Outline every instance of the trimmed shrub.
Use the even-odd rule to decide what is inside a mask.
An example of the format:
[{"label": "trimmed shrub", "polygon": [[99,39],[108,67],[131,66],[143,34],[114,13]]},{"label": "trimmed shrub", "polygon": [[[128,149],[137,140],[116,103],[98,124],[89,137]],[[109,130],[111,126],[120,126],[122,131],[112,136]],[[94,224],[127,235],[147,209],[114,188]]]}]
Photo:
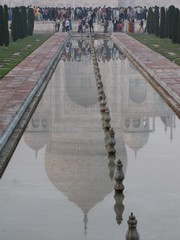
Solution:
[{"label": "trimmed shrub", "polygon": [[147,32],[150,34],[154,34],[154,13],[152,8],[150,7],[148,11],[147,22]]},{"label": "trimmed shrub", "polygon": [[180,13],[179,11],[178,23],[177,30],[178,28],[177,35],[177,43],[179,43],[180,45]]},{"label": "trimmed shrub", "polygon": [[8,9],[7,5],[4,5],[4,44],[6,47],[9,46],[9,33],[8,18]]},{"label": "trimmed shrub", "polygon": [[27,36],[27,20],[26,7],[25,6],[21,6],[20,9],[21,9],[21,13],[22,25],[22,38],[26,38]]},{"label": "trimmed shrub", "polygon": [[16,7],[12,9],[12,15],[11,30],[11,36],[13,41],[15,42],[18,38],[19,34],[18,33],[18,24],[19,20],[18,22],[19,13],[19,9],[20,8]]},{"label": "trimmed shrub", "polygon": [[159,35],[159,7],[157,6],[155,6],[154,19],[154,32],[156,37],[160,36]]},{"label": "trimmed shrub", "polygon": [[22,8],[18,7],[17,14],[17,25],[18,39],[23,39],[23,35],[22,22],[22,18],[21,9]]},{"label": "trimmed shrub", "polygon": [[172,32],[172,41],[173,43],[177,43],[178,39],[178,28],[179,14],[179,9],[177,8],[175,8],[173,19],[173,23],[172,27],[173,25]]},{"label": "trimmed shrub", "polygon": [[161,7],[161,14],[160,23],[160,27],[159,34],[160,38],[165,38],[165,8],[163,7]]},{"label": "trimmed shrub", "polygon": [[3,46],[4,42],[4,19],[3,14],[4,16],[4,10],[1,4],[0,6],[0,46]]},{"label": "trimmed shrub", "polygon": [[167,9],[165,15],[166,15],[165,18],[165,38],[168,38],[169,37],[168,33],[169,34],[168,30],[169,32],[168,28],[169,20],[168,22],[169,16],[169,9]]},{"label": "trimmed shrub", "polygon": [[33,35],[34,27],[34,12],[32,8],[28,8],[27,19],[27,30],[28,36],[32,36]]},{"label": "trimmed shrub", "polygon": [[174,17],[175,8],[172,4],[169,8],[168,13],[168,36],[171,40],[172,39],[172,35],[173,23],[173,17],[174,19],[173,15]]}]

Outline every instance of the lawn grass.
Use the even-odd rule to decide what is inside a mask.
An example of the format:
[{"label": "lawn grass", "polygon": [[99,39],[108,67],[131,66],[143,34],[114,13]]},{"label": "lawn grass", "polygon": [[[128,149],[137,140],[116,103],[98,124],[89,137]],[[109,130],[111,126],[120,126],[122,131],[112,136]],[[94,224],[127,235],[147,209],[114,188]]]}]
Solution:
[{"label": "lawn grass", "polygon": [[171,40],[169,39],[161,39],[157,37],[154,36],[156,35],[146,34],[132,33],[134,34],[128,34],[132,37],[136,39],[142,43],[155,51],[159,53],[168,59],[180,66],[180,44],[173,44]]},{"label": "lawn grass", "polygon": [[49,33],[45,34],[38,34],[36,33],[32,35],[34,36],[30,36],[24,39],[19,39],[15,42],[13,42],[10,38],[10,43],[8,47],[0,46],[0,78],[4,77],[7,73],[17,65],[30,54],[36,49],[51,36],[53,35]]}]

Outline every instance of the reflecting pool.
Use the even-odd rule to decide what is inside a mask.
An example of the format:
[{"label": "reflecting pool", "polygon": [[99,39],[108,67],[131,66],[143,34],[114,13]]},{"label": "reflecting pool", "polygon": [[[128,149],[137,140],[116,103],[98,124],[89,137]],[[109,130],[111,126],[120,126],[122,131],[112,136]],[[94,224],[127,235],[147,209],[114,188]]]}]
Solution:
[{"label": "reflecting pool", "polygon": [[[38,106],[32,117],[24,134],[0,182],[0,240],[13,240],[58,240],[82,239],[93,240],[123,240],[128,229],[127,222],[129,216],[132,211],[138,220],[138,230],[142,239],[150,240],[155,239],[161,240],[180,239],[180,205],[180,122],[173,111],[166,104],[124,55],[109,39],[101,39],[95,40],[96,53],[106,96],[107,105],[110,111],[111,125],[115,132],[116,146],[116,159],[108,157],[106,146],[106,138],[102,125],[102,117],[100,111],[89,39],[76,39],[71,40],[65,48],[60,61]],[[123,194],[115,194],[114,185],[115,164],[118,159],[122,160],[125,178],[123,183],[125,187]]]}]

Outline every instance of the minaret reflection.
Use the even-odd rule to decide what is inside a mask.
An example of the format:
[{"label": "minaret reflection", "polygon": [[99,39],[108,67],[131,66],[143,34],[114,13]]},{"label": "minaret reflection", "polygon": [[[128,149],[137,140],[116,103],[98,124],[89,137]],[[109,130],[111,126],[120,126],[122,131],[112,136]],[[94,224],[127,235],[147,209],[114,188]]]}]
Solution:
[{"label": "minaret reflection", "polygon": [[171,109],[167,105],[155,91],[144,79],[141,75],[129,61],[126,65],[125,72],[129,72],[126,76],[123,81],[124,89],[122,93],[122,98],[123,100],[122,105],[123,127],[123,136],[125,144],[135,151],[135,159],[137,156],[137,151],[145,146],[148,142],[150,134],[155,131],[156,126],[155,121],[156,118],[160,118],[165,126],[165,132],[169,126],[170,130],[170,139],[173,139],[172,130],[175,126],[175,115]]},{"label": "minaret reflection", "polygon": [[29,122],[25,132],[24,133],[23,137],[25,142],[29,147],[35,151],[36,158],[37,158],[37,154],[40,149],[42,148],[48,143],[49,139],[50,117],[49,112],[49,99],[47,91],[43,96],[38,105],[34,113]]}]

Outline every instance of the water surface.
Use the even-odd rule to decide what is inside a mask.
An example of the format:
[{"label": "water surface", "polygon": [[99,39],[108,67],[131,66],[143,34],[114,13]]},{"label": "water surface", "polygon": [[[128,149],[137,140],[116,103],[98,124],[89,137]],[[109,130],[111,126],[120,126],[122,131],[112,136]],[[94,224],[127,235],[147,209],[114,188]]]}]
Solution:
[{"label": "water surface", "polygon": [[174,113],[121,52],[116,47],[110,40],[95,40],[96,52],[106,95],[111,118],[111,125],[115,132],[116,146],[116,160],[121,159],[125,175],[123,195],[114,196],[114,173],[115,167],[112,160],[108,156],[105,146],[105,135],[103,130],[96,85],[90,48],[89,40],[74,39],[68,44],[45,92],[29,123],[27,128],[0,182],[0,239],[5,240],[13,239],[18,240],[51,240],[60,240],[79,239],[100,240],[110,239],[114,240],[125,239],[128,217],[132,211],[138,220],[138,230],[142,239],[150,240],[155,239],[161,240],[180,239],[180,206],[180,163],[180,122]]}]

